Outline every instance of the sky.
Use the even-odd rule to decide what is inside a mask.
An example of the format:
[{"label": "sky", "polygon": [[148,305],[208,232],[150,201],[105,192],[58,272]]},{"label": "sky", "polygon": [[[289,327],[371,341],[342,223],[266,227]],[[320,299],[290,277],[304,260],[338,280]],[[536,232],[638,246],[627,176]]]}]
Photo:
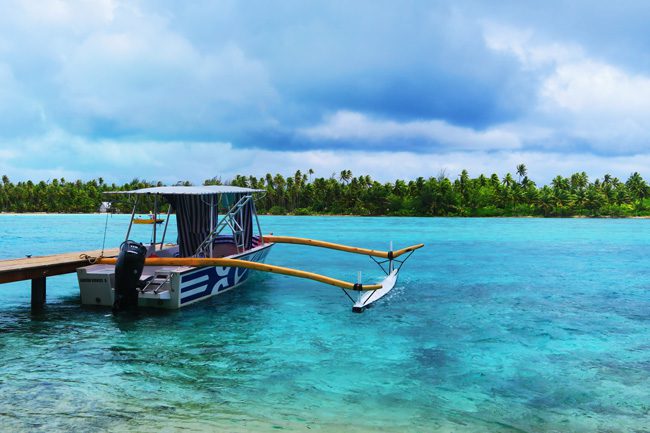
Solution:
[{"label": "sky", "polygon": [[520,162],[526,164],[530,178],[543,185],[556,176],[584,171],[593,179],[609,173],[624,180],[634,171],[650,177],[650,1],[404,1],[198,0],[187,2],[156,0],[0,0],[0,172],[14,181],[31,180],[104,178],[108,182],[125,182],[135,178],[173,183],[183,179],[198,183],[215,176],[227,181],[237,174],[261,176],[269,172],[289,175],[300,169],[326,178],[344,169],[382,181],[446,175],[453,179],[465,168],[471,176],[512,173]]}]

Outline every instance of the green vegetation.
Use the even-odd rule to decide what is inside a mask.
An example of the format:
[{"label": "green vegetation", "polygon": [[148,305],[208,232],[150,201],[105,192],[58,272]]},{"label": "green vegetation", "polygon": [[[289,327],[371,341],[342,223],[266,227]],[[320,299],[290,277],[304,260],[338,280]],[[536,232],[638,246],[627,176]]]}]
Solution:
[{"label": "green vegetation", "polygon": [[[370,176],[353,176],[349,169],[327,178],[312,178],[313,170],[304,173],[297,171],[293,176],[285,177],[279,174],[260,177],[239,175],[227,183],[238,186],[262,189],[266,191],[257,201],[259,212],[277,215],[288,214],[302,215],[325,214],[416,216],[532,216],[555,217],[584,216],[610,216],[617,217],[650,215],[650,188],[639,173],[634,173],[624,182],[608,174],[591,182],[585,173],[576,173],[567,178],[560,176],[555,177],[550,184],[539,187],[529,179],[526,165],[518,164],[514,178],[510,173],[501,178],[495,174],[471,178],[465,169],[453,181],[444,175],[407,181],[399,180],[392,183],[382,183],[372,180]],[[4,175],[0,187],[0,212],[97,212],[102,201],[108,200],[105,191],[127,190],[159,185],[161,182],[149,182],[136,179],[125,185],[105,184],[102,178],[96,180],[68,182],[61,178],[35,184],[31,181],[14,184]],[[115,211],[128,212],[132,208],[127,196],[113,196]],[[149,212],[153,204],[145,201],[139,207],[139,212]],[[204,181],[205,185],[222,183],[218,177]],[[178,185],[190,185],[186,180]]]},{"label": "green vegetation", "polygon": [[[0,212],[19,212],[84,213],[97,212],[102,202],[109,200],[113,201],[113,209],[119,212],[130,212],[133,206],[128,197],[119,195],[110,196],[102,194],[106,191],[129,190],[154,186],[163,184],[143,181],[136,179],[125,185],[106,184],[102,178],[85,182],[78,180],[74,182],[68,182],[63,178],[46,182],[42,181],[35,183],[31,181],[12,183],[8,177],[4,175],[0,184]],[[153,208],[153,202],[145,200],[141,204],[139,211],[146,212]]]}]

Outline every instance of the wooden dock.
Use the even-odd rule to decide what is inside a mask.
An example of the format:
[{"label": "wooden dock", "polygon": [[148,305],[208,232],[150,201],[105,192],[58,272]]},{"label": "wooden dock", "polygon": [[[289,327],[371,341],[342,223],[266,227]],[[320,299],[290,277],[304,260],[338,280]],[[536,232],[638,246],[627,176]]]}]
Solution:
[{"label": "wooden dock", "polygon": [[[88,260],[81,258],[85,255],[93,257],[97,257],[101,254],[101,250],[58,254],[46,256],[38,256],[15,259],[0,260],[0,284],[5,283],[27,280],[31,280],[31,299],[32,307],[41,307],[45,303],[46,295],[46,277],[60,275],[75,272],[77,268],[88,265]],[[104,249],[104,257],[113,257],[117,256],[120,248]]]}]

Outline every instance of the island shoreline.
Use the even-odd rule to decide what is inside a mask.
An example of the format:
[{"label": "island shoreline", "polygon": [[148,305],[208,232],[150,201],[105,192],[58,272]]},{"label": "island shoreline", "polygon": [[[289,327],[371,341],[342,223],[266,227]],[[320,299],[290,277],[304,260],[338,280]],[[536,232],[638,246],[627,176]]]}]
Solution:
[{"label": "island shoreline", "polygon": [[[437,215],[367,215],[345,214],[302,214],[298,215],[294,214],[278,214],[260,213],[259,216],[290,217],[348,217],[371,218],[442,218],[487,219],[650,219],[650,215],[626,216],[612,216],[608,215],[594,216],[577,215],[569,216],[545,216],[533,215],[511,216],[486,216],[452,215],[443,216]],[[80,212],[76,213],[72,212],[0,212],[0,216],[6,215],[11,216],[68,215],[131,215],[131,213],[113,213],[91,212]],[[136,213],[137,216],[143,213]]]}]

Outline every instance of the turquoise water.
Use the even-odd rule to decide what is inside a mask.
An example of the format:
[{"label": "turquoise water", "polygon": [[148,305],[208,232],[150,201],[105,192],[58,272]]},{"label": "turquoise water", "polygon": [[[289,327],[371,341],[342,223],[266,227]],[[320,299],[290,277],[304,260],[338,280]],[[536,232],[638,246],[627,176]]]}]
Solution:
[{"label": "turquoise water", "polygon": [[[0,431],[229,431],[470,432],[648,432],[650,426],[650,220],[353,218],[349,217],[263,217],[264,232],[311,237],[384,250],[392,239],[396,248],[420,242],[427,243],[404,266],[397,287],[385,301],[362,314],[351,314],[350,303],[337,288],[277,275],[256,275],[242,288],[180,311],[147,313],[134,317],[113,317],[108,310],[81,307],[74,275],[48,278],[48,305],[42,313],[29,312],[29,282],[0,285]],[[0,215],[0,258],[100,248],[106,219],[101,215]],[[295,246],[279,245],[272,250],[268,262],[319,272],[352,281],[361,269],[366,281],[380,277],[379,269],[365,257]],[[108,221],[107,246],[120,243],[128,216],[112,216]],[[139,240],[148,240],[147,228],[139,227]]]}]

